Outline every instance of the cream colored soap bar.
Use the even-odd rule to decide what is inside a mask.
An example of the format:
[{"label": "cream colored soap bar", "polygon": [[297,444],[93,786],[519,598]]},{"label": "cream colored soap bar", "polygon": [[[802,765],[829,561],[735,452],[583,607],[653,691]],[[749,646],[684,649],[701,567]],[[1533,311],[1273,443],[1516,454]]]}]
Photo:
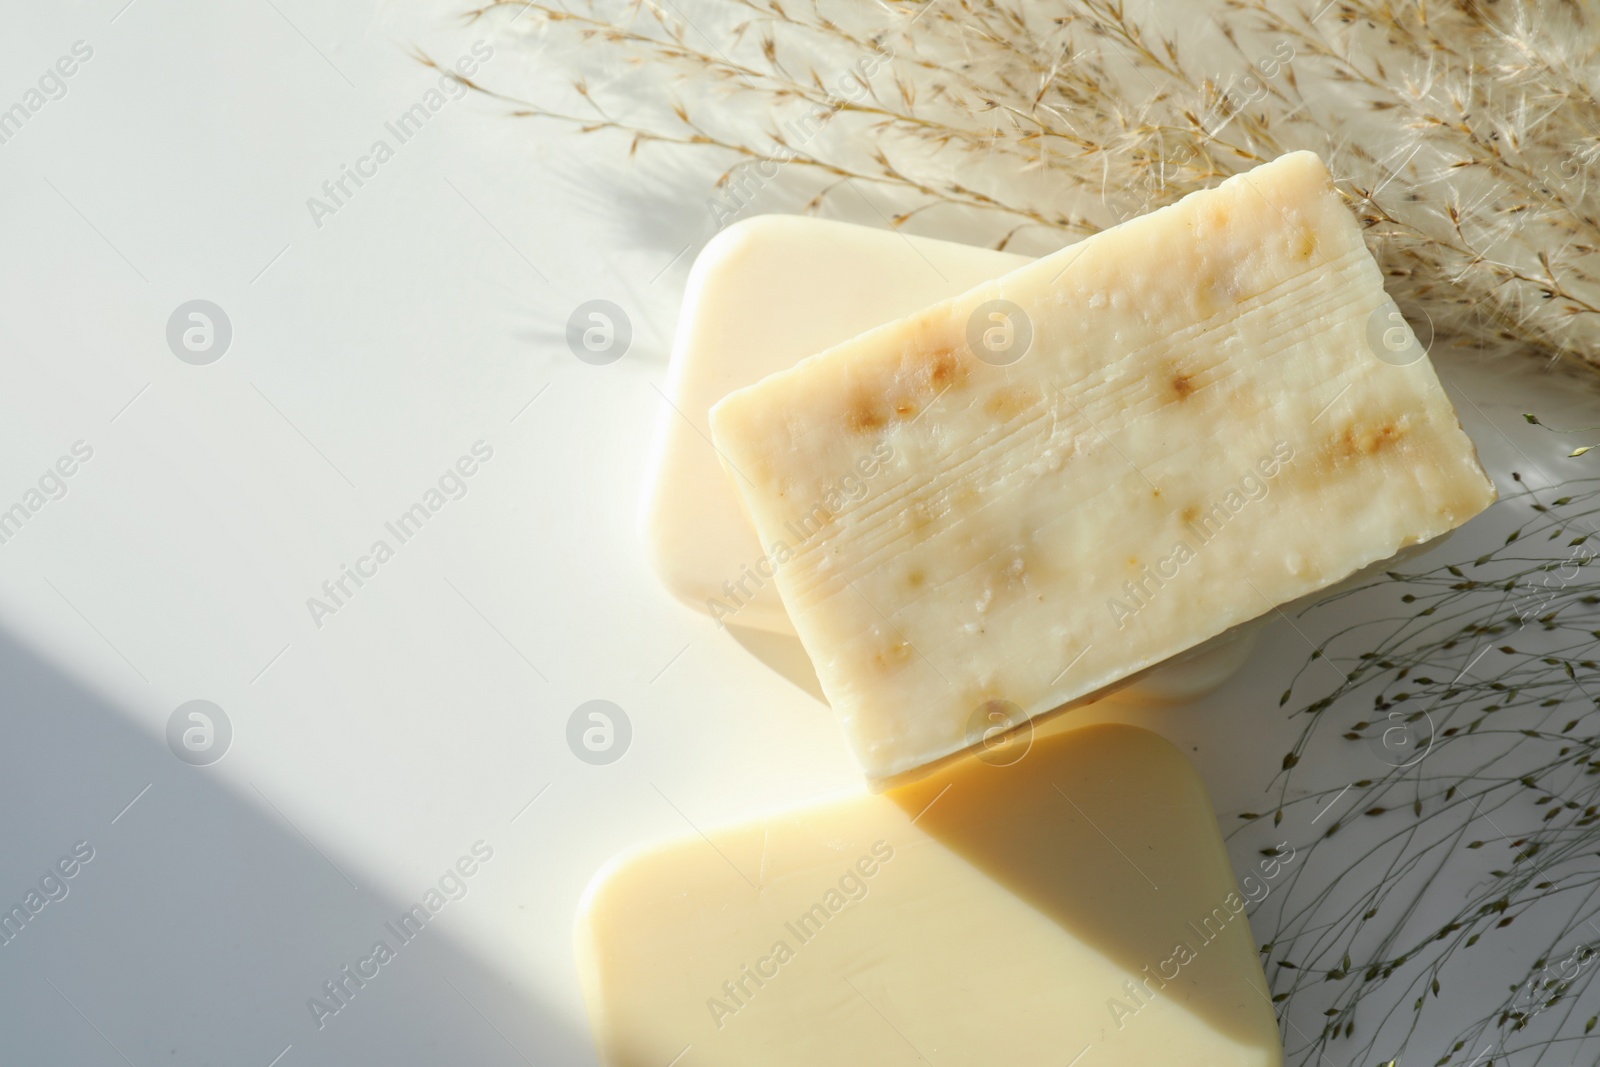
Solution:
[{"label": "cream colored soap bar", "polygon": [[771,578],[776,564],[762,545],[709,440],[709,410],[726,395],[874,327],[899,319],[1028,263],[1027,257],[837,222],[771,214],[738,222],[716,236],[698,256],[689,278],[663,391],[669,403],[661,419],[643,511],[644,538],[663,583],[684,603],[723,622],[781,633],[794,632]]},{"label": "cream colored soap bar", "polygon": [[1270,893],[1296,859],[1287,847],[1236,882],[1202,783],[1184,756],[1154,733],[1111,724],[1040,737],[1021,761],[1002,768],[970,759],[918,784],[882,795],[852,797],[620,856],[594,879],[577,918],[576,950],[595,1039],[607,1067],[891,1067],[928,1063],[946,1067],[1275,1067],[1282,1062],[1277,1025],[1244,910]]},{"label": "cream colored soap bar", "polygon": [[899,321],[870,331],[725,398],[712,412],[712,434],[767,546],[782,545],[775,583],[864,771],[877,781],[905,774],[970,745],[975,710],[1004,699],[1028,717],[1090,698],[1178,652],[1467,521],[1495,496],[1427,359],[1402,325],[1382,287],[1380,273],[1319,158],[1295,152]]},{"label": "cream colored soap bar", "polygon": [[[793,635],[794,631],[773,582],[777,561],[763,548],[709,438],[709,409],[727,394],[867,330],[913,313],[1033,261],[1028,257],[814,218],[770,214],[738,222],[714,237],[696,259],[686,290],[663,393],[666,400],[649,469],[643,511],[643,535],[659,577],[676,598],[722,623]],[[1225,682],[1254,645],[1254,631],[1231,634],[1181,664],[1166,665],[1141,680],[1128,695],[1137,700],[1169,703],[1198,698]]]}]

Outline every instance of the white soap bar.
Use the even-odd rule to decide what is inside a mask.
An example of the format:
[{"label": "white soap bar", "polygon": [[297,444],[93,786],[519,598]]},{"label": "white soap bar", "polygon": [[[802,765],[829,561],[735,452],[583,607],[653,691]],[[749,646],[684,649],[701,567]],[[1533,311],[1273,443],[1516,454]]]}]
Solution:
[{"label": "white soap bar", "polygon": [[920,783],[885,794],[844,798],[637,850],[607,865],[585,895],[574,931],[580,976],[600,1058],[607,1067],[1033,1067],[1280,1067],[1279,1030],[1245,912],[1285,881],[1299,858],[1287,847],[1253,862],[1236,881],[1200,778],[1173,745],[1142,729],[1106,724],[1038,738],[1028,754],[1008,767],[968,760]]},{"label": "white soap bar", "polygon": [[[867,330],[905,316],[1034,261],[1029,257],[814,218],[771,214],[739,221],[713,238],[697,258],[687,286],[663,392],[666,399],[646,482],[641,531],[659,578],[680,601],[724,623],[786,634],[795,632],[772,581],[777,562],[764,549],[709,439],[709,409],[724,396]],[[1166,703],[1194,699],[1219,686],[1238,668],[1254,643],[1254,630],[1229,635],[1183,664],[1156,668],[1129,691],[1127,697]]]},{"label": "white soap bar", "polygon": [[[873,330],[727,397],[712,410],[712,434],[767,546],[781,546],[775,583],[860,764],[872,780],[892,779],[970,746],[972,717],[994,701],[1009,701],[1029,717],[1087,699],[1200,642],[1461,524],[1491,504],[1495,493],[1429,363],[1398,317],[1357,226],[1316,155],[1300,151],[1103,233],[911,317]],[[1385,330],[1404,333],[1405,346],[1373,342]]]}]

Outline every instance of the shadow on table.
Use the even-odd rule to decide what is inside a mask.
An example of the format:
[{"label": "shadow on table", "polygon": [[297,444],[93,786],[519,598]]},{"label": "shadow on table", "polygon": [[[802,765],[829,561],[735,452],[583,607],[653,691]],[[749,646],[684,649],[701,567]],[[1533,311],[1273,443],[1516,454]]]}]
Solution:
[{"label": "shadow on table", "polygon": [[[373,890],[378,879],[338,855],[324,855],[267,804],[237,794],[212,768],[188,766],[117,708],[0,630],[0,725],[0,909],[11,916],[0,950],[0,1041],[6,1062],[104,1064],[230,1064],[289,1067],[307,1064],[578,1064],[595,1062],[588,1037],[559,1022],[549,1009],[451,941],[435,919],[403,941],[389,926],[414,904]],[[394,953],[388,963],[362,965],[380,940]],[[317,1020],[307,1001],[314,996],[338,1010]],[[324,988],[333,980],[345,983],[342,1007]],[[61,879],[54,865],[65,856],[73,876]],[[359,966],[375,976],[347,978]]]},{"label": "shadow on table", "polygon": [[728,624],[727,631],[736,641],[756,658],[797,687],[823,704],[827,703],[811,661],[799,639],[792,635],[775,633]]},{"label": "shadow on table", "polygon": [[[1200,776],[1179,750],[1153,733],[1117,723],[1039,736],[1007,766],[968,757],[921,781],[886,793],[927,834],[1113,963],[1140,988],[1142,997],[1186,1010],[1228,1041],[1259,1051],[1249,1062],[1272,1063],[1279,1052],[1277,1026],[1235,880]],[[1151,1040],[1131,1016],[1142,1012],[1141,1000],[1119,986],[1103,992],[1132,1010],[1120,1020],[1107,1008],[1101,1041],[1126,1025],[1133,1040]]]}]

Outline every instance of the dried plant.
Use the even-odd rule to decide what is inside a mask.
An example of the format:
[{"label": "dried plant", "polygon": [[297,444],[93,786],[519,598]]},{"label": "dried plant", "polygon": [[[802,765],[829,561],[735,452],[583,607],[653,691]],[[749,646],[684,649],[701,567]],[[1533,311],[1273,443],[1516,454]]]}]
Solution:
[{"label": "dried plant", "polygon": [[[1600,1003],[1588,995],[1600,963],[1600,668],[1600,579],[1592,574],[1600,545],[1600,478],[1577,479],[1555,489],[1532,489],[1519,485],[1491,514],[1502,544],[1480,555],[1415,572],[1397,571],[1304,611],[1305,627],[1345,599],[1356,599],[1358,624],[1323,635],[1280,705],[1334,666],[1340,681],[1293,713],[1304,724],[1274,784],[1278,802],[1270,813],[1243,813],[1241,832],[1276,843],[1285,833],[1305,857],[1265,912],[1252,916],[1276,1002],[1284,1002],[1293,1062],[1475,1064],[1592,1062],[1595,1052],[1583,1044],[1600,1024]],[[1352,765],[1356,780],[1307,793],[1293,789],[1301,772]]]},{"label": "dried plant", "polygon": [[707,223],[723,225],[781,172],[786,190],[802,186],[813,211],[846,190],[890,200],[887,223],[940,213],[924,225],[1045,252],[1293,149],[1310,148],[1326,158],[1388,276],[1389,289],[1414,321],[1483,347],[1512,347],[1600,366],[1600,223],[1589,197],[1591,166],[1600,155],[1600,17],[1579,3],[1467,0],[1438,4],[1361,0],[1204,0],[1134,13],[1120,0],[881,0],[876,4],[803,0],[702,0],[692,8],[671,0],[537,2],[492,0],[469,17],[515,19],[544,39],[543,57],[565,63],[572,90],[563,100],[521,100],[480,83],[471,87],[511,102],[515,114],[627,137],[634,152],[690,148],[720,159]]}]

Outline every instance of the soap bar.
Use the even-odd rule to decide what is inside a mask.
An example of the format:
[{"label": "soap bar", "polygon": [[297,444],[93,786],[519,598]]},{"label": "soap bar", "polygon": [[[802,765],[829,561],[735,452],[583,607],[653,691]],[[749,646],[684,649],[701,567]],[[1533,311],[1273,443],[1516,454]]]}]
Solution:
[{"label": "soap bar", "polygon": [[1091,699],[1155,663],[1462,523],[1491,504],[1495,493],[1431,366],[1383,290],[1381,275],[1320,159],[1302,151],[1282,157],[901,320],[872,330],[726,397],[712,410],[712,435],[766,545],[782,545],[775,583],[860,764],[874,781],[912,773],[969,745],[975,709],[1006,700],[1028,717]]},{"label": "soap bar", "polygon": [[739,221],[715,236],[696,259],[688,281],[663,391],[665,397],[642,514],[644,539],[663,584],[682,602],[725,623],[781,633],[795,632],[771,579],[776,563],[762,545],[709,440],[709,410],[726,395],[870,329],[911,314],[1033,261],[1028,257],[827,220],[768,214]]},{"label": "soap bar", "polygon": [[1004,767],[969,759],[889,793],[849,797],[634,851],[608,864],[586,892],[575,929],[579,971],[596,1044],[607,1067],[849,1067],[1042,1065],[1096,1067],[1278,1067],[1282,1060],[1277,1024],[1245,913],[1296,863],[1286,847],[1235,880],[1203,784],[1183,754],[1151,732],[1125,725],[1102,725],[1038,736],[1026,756]]},{"label": "soap bar", "polygon": [[[661,581],[681,602],[723,623],[791,635],[795,632],[772,581],[778,562],[761,545],[737,492],[728,479],[709,437],[709,409],[726,395],[867,330],[905,316],[1033,261],[1029,257],[816,218],[767,214],[743,220],[718,233],[698,255],[688,281],[663,392],[665,400],[650,461],[642,517],[643,538]],[[1254,630],[1219,637],[1213,649],[1150,672],[1125,695],[1130,699],[1163,704],[1195,699],[1217,688],[1236,671],[1254,644]]]}]

